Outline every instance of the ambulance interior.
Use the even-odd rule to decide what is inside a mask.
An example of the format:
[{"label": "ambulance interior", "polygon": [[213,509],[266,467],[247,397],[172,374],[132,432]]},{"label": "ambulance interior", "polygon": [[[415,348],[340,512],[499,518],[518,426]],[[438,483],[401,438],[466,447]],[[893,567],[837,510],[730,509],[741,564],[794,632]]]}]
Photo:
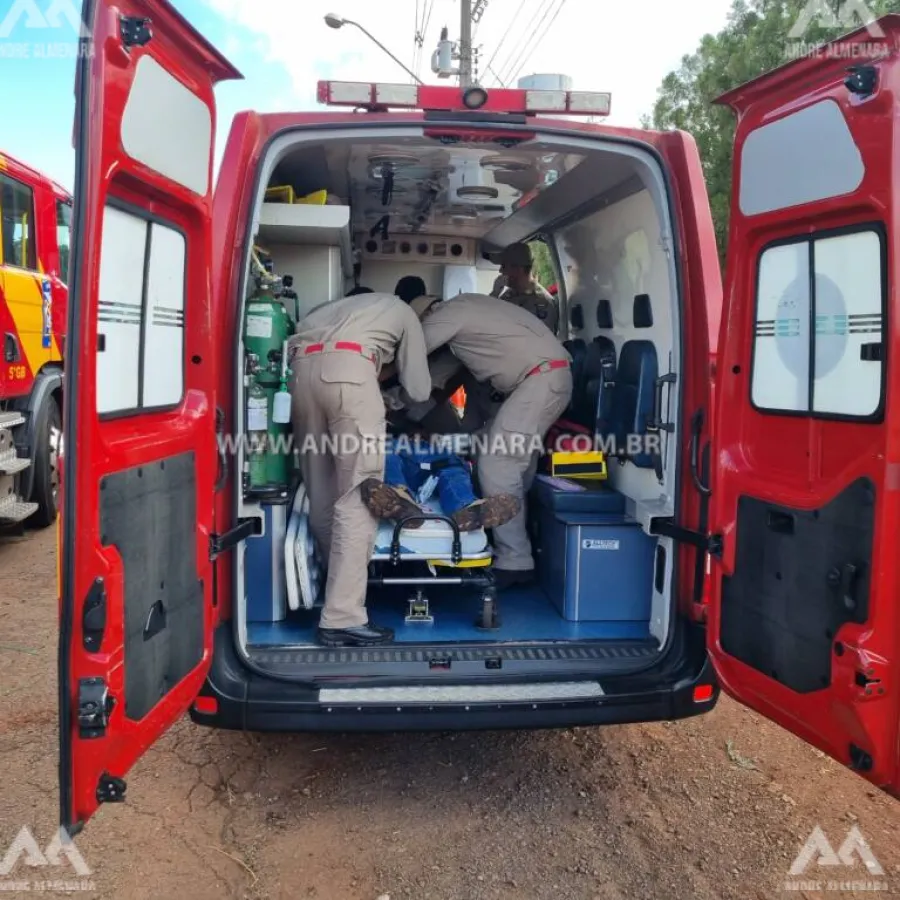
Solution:
[{"label": "ambulance interior", "polygon": [[[560,335],[572,358],[574,393],[565,420],[615,443],[604,481],[554,477],[543,459],[526,507],[537,566],[535,585],[502,592],[494,603],[489,586],[490,533],[463,533],[456,548],[451,526],[437,520],[400,533],[390,522],[381,524],[372,561],[367,607],[372,621],[396,629],[395,645],[366,651],[338,651],[352,671],[442,649],[469,654],[496,669],[506,657],[539,666],[580,662],[612,671],[634,671],[653,663],[670,640],[674,544],[652,533],[654,519],[674,516],[680,431],[680,308],[665,181],[655,157],[640,146],[547,133],[512,147],[483,142],[442,144],[415,127],[370,127],[308,137],[297,131],[275,139],[262,165],[253,224],[258,259],[290,285],[281,298],[294,321],[320,304],[344,297],[355,284],[391,293],[400,277],[414,274],[447,302],[460,292],[490,293],[499,270],[489,257],[512,242],[544,240],[552,253],[559,287]],[[236,553],[236,634],[242,655],[254,666],[286,677],[311,675],[330,652],[315,646],[315,631],[323,599],[324,567],[309,533],[303,487],[292,464],[288,484],[253,486],[248,478],[250,452],[244,442],[236,472],[240,518],[258,518],[258,531]],[[238,420],[246,425],[252,381],[242,340],[237,380]],[[249,250],[244,299],[244,341],[257,285]],[[465,431],[468,420],[444,408],[436,415],[454,431]],[[276,356],[268,389],[270,418],[280,362]]]}]

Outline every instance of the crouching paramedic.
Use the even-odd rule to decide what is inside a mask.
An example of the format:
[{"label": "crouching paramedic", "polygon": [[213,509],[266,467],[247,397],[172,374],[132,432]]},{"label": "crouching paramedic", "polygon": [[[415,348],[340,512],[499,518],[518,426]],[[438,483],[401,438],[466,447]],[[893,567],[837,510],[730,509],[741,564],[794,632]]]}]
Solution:
[{"label": "crouching paramedic", "polygon": [[378,523],[364,503],[359,487],[369,478],[383,479],[384,461],[385,411],[379,383],[381,366],[395,362],[402,387],[414,401],[427,401],[431,392],[431,380],[420,322],[408,305],[393,295],[374,293],[350,297],[319,307],[302,320],[288,346],[292,373],[292,417],[295,439],[301,448],[300,465],[310,504],[310,526],[323,557],[328,561],[325,601],[318,630],[319,641],[327,646],[369,646],[392,641],[392,632],[369,622],[365,606],[368,563],[373,550]]},{"label": "crouching paramedic", "polygon": [[466,293],[441,304],[431,297],[419,297],[410,304],[421,319],[428,353],[446,345],[479,382],[489,382],[493,389],[507,397],[488,428],[477,466],[482,495],[490,497],[511,493],[519,502],[518,512],[510,521],[494,529],[495,573],[500,588],[528,583],[534,576],[534,561],[526,527],[525,496],[535,475],[541,439],[570,403],[572,384],[569,356],[560,342],[538,318],[526,310],[500,299]]}]

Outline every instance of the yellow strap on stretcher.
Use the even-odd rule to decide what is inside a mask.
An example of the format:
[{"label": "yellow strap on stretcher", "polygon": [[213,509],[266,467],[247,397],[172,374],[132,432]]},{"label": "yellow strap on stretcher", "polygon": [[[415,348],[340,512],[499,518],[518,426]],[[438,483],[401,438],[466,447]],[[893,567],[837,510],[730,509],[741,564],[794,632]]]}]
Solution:
[{"label": "yellow strap on stretcher", "polygon": [[492,558],[483,559],[463,560],[459,563],[455,563],[445,560],[427,560],[428,564],[434,566],[441,567],[466,569],[471,568],[487,567],[491,565]]}]

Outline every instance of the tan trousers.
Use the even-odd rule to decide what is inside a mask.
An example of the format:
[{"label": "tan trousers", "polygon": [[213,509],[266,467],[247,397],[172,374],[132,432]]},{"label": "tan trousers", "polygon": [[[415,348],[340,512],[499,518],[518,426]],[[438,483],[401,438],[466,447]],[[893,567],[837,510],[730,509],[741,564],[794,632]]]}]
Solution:
[{"label": "tan trousers", "polygon": [[373,551],[378,522],[364,505],[359,488],[366,478],[383,478],[384,458],[380,441],[385,433],[385,409],[373,363],[351,352],[340,351],[296,358],[292,365],[292,417],[295,439],[301,449],[300,464],[310,503],[310,525],[320,551],[328,564],[324,607],[320,621],[321,628],[344,629],[366,624],[368,619],[365,607],[369,561]]},{"label": "tan trousers", "polygon": [[497,568],[512,571],[532,570],[535,564],[527,531],[525,499],[535,476],[539,455],[532,446],[541,439],[569,405],[573,387],[570,369],[561,369],[527,377],[504,402],[487,432],[487,448],[478,458],[478,472],[481,492],[485,498],[507,492],[520,499],[521,507],[516,517],[493,531]]}]

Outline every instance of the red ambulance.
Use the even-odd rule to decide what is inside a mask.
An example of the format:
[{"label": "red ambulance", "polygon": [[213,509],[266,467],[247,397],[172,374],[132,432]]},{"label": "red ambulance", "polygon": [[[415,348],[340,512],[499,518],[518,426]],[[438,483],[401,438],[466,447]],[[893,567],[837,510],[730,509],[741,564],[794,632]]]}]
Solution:
[{"label": "red ambulance", "polygon": [[[93,54],[80,59],[63,488],[60,690],[62,822],[75,831],[102,803],[122,800],[130,766],[185,712],[207,726],[254,730],[384,730],[538,728],[673,719],[706,712],[722,689],[895,795],[899,793],[900,568],[894,543],[900,515],[900,432],[891,418],[895,344],[891,344],[898,219],[893,174],[900,76],[896,54],[900,16],[879,21],[890,56],[846,62],[872,35],[861,29],[814,56],[791,62],[722,98],[737,113],[733,207],[724,300],[712,223],[696,144],[688,134],[608,127],[573,119],[609,111],[603,94],[351,83],[319,85],[332,111],[237,115],[214,183],[215,85],[240,74],[164,0],[87,0]],[[220,454],[223,436],[244,434],[248,393],[244,346],[255,243],[270,252],[276,271],[293,274],[298,316],[309,284],[329,300],[350,288],[355,270],[372,289],[392,289],[399,272],[421,274],[431,290],[443,290],[467,266],[488,289],[496,273],[483,260],[512,242],[545,239],[557,263],[562,320],[576,378],[572,414],[638,441],[611,460],[603,490],[569,491],[551,478],[541,482],[531,509],[541,585],[502,600],[503,628],[474,634],[465,591],[433,605],[433,625],[403,625],[403,603],[371,590],[369,608],[401,617],[396,645],[368,650],[324,650],[310,640],[317,610],[284,599],[276,542],[291,508],[247,492],[244,452]],[[274,203],[319,192],[335,198],[325,205]],[[710,408],[711,352],[716,351],[716,409]],[[308,588],[313,557],[293,561]]]}]

